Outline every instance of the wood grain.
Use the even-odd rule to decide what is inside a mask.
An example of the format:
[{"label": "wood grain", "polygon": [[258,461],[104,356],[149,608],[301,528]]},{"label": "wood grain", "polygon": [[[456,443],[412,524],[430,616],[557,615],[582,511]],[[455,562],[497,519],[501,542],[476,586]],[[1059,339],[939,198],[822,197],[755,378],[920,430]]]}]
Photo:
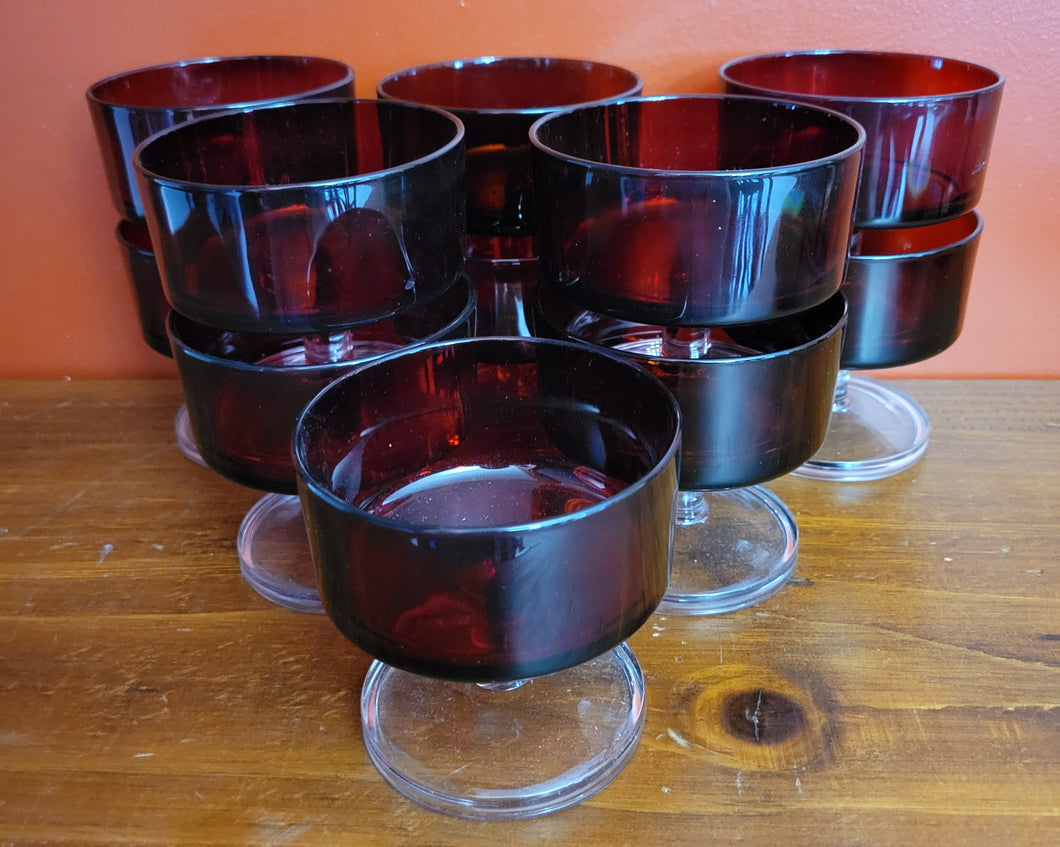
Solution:
[{"label": "wood grain", "polygon": [[648,681],[648,719],[637,753],[613,785],[580,806],[546,818],[511,824],[473,824],[419,809],[388,787],[368,761],[360,735],[358,693],[369,660],[345,641],[325,617],[286,612],[259,598],[240,578],[233,542],[243,513],[260,496],[187,461],[173,445],[172,417],[181,399],[178,383],[161,380],[124,382],[2,382],[0,390],[0,844],[649,844],[1042,845],[1060,843],[1060,530],[1060,383],[1049,381],[908,381],[900,384],[926,407],[934,429],[927,456],[907,473],[879,482],[846,485],[786,477],[770,485],[798,515],[802,548],[795,578],[776,596],[750,609],[714,618],[654,617],[630,640]]}]

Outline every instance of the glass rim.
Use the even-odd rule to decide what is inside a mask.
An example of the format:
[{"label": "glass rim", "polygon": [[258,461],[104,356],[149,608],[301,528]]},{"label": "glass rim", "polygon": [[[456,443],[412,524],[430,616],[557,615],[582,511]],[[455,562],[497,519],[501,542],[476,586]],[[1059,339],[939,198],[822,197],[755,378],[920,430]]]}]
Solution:
[{"label": "glass rim", "polygon": [[[625,176],[654,177],[678,179],[761,177],[781,176],[818,167],[831,162],[841,162],[862,151],[866,141],[866,133],[861,124],[839,111],[786,98],[745,94],[665,94],[642,96],[577,105],[552,112],[539,118],[529,129],[530,145],[541,154],[550,158]],[[542,128],[549,122],[583,110],[610,108],[634,104],[679,101],[751,102],[822,115],[849,128],[855,135],[855,141],[841,150],[812,159],[766,167],[698,170],[645,167],[609,163],[562,152],[544,143],[539,136]]]},{"label": "glass rim", "polygon": [[[1006,81],[1000,72],[988,66],[965,60],[925,53],[899,51],[840,49],[814,49],[816,50],[783,51],[745,55],[725,62],[719,69],[719,75],[724,81],[759,91],[762,95],[791,98],[796,97],[800,100],[827,103],[844,102],[854,104],[911,104],[961,99],[980,95],[1002,87]],[[938,94],[894,95],[838,95],[795,91],[756,84],[738,79],[731,74],[732,69],[742,65],[748,65],[756,61],[836,56],[898,59],[941,62],[950,65],[957,65],[993,76],[991,83],[957,91]]]},{"label": "glass rim", "polygon": [[[609,62],[561,56],[536,55],[483,55],[475,57],[432,62],[401,69],[385,76],[376,84],[376,92],[379,97],[441,108],[459,115],[463,114],[487,116],[512,115],[544,115],[569,106],[594,104],[630,96],[643,89],[643,78],[633,70]],[[611,69],[629,77],[631,83],[625,90],[605,97],[573,102],[565,98],[564,102],[526,107],[481,107],[434,103],[423,99],[386,93],[383,88],[389,83],[404,79],[414,74],[442,70],[458,71],[467,68],[475,69],[501,64],[521,64],[542,62],[555,63],[567,66],[587,66]]]},{"label": "glass rim", "polygon": [[[235,192],[243,194],[256,194],[349,186],[373,182],[404,173],[442,158],[463,144],[465,133],[464,125],[458,117],[440,108],[398,101],[381,100],[373,98],[346,98],[336,97],[269,103],[263,105],[218,111],[179,123],[145,139],[137,145],[132,155],[135,171],[153,183],[186,190],[192,189],[205,193],[228,194]],[[159,173],[145,166],[142,161],[143,154],[150,147],[178,134],[193,132],[200,125],[215,122],[219,125],[237,115],[251,115],[278,109],[297,110],[317,109],[340,104],[380,108],[418,110],[435,114],[452,125],[453,135],[441,146],[422,156],[388,167],[362,173],[302,182],[274,183],[216,183],[183,179]]]},{"label": "glass rim", "polygon": [[[591,518],[619,501],[630,499],[654,481],[672,461],[676,463],[681,446],[682,414],[676,399],[659,378],[637,363],[628,360],[613,351],[576,341],[538,337],[498,336],[474,336],[465,338],[446,340],[392,351],[356,367],[324,387],[302,410],[293,429],[292,452],[299,485],[334,509],[391,531],[431,538],[463,538],[520,535],[528,531],[545,529]],[[670,411],[674,422],[673,436],[657,461],[640,476],[617,493],[574,512],[526,522],[484,527],[456,527],[425,525],[384,517],[354,505],[336,494],[309,470],[306,454],[305,423],[314,413],[317,406],[328,394],[342,390],[343,386],[369,368],[384,366],[392,360],[416,356],[423,357],[448,347],[497,345],[548,346],[568,349],[607,359],[620,368],[628,369],[650,384]]]},{"label": "glass rim", "polygon": [[[343,84],[352,84],[355,79],[355,71],[349,64],[340,60],[321,56],[283,53],[285,54],[256,54],[204,56],[146,66],[115,73],[94,82],[86,91],[86,99],[105,108],[134,110],[145,113],[159,113],[175,111],[218,110],[233,110],[283,101],[311,97],[316,93],[330,90]],[[177,104],[162,106],[139,105],[117,98],[105,96],[104,91],[116,83],[143,75],[211,65],[290,61],[307,60],[325,66],[331,66],[344,73],[333,82],[282,95],[213,104]]]}]

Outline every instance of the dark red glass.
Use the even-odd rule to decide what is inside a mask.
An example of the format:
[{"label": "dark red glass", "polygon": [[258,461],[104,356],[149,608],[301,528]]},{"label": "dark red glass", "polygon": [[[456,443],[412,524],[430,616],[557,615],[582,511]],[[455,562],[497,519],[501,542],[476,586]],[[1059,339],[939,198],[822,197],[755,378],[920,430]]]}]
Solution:
[{"label": "dark red glass", "polygon": [[132,163],[133,150],[148,137],[190,119],[226,109],[316,97],[353,97],[354,70],[342,62],[318,57],[273,55],[199,58],[127,71],[98,81],[89,88],[86,95],[113,201],[122,218],[142,221],[144,213]]},{"label": "dark red glass", "polygon": [[418,66],[394,73],[379,81],[376,92],[381,97],[443,108],[460,118],[466,130],[468,234],[473,245],[482,237],[533,235],[535,227],[531,186],[528,135],[531,124],[542,115],[559,107],[636,95],[642,90],[642,79],[632,71],[600,62],[548,57],[483,57]]},{"label": "dark red glass", "polygon": [[[198,324],[174,312],[170,315],[169,334],[195,437],[204,461],[211,469],[242,485],[279,493],[294,494],[297,490],[290,442],[297,417],[308,402],[327,384],[361,364],[406,345],[467,336],[473,333],[474,287],[464,276],[450,290],[414,312],[357,327],[348,337],[341,332],[328,339],[306,339],[302,337],[225,331]],[[321,361],[321,350],[306,349],[316,340],[322,347],[330,342],[333,361]]]},{"label": "dark red glass", "polygon": [[296,426],[295,451],[303,504],[325,608],[340,630],[359,647],[387,664],[425,675],[469,681],[501,681],[534,677],[581,663],[621,643],[647,619],[663,596],[668,581],[680,415],[672,397],[654,377],[614,355],[582,345],[529,338],[477,338],[390,355],[335,382],[309,405]]},{"label": "dark red glass", "polygon": [[160,264],[164,289],[173,308],[194,321],[220,328],[259,333],[312,334],[373,320],[412,309],[449,288],[463,270],[464,203],[463,182],[463,130],[455,117],[436,109],[380,100],[311,100],[207,117],[183,123],[144,142],[134,156],[152,238]]},{"label": "dark red glass", "polygon": [[710,326],[754,322],[800,311],[827,300],[840,287],[850,233],[864,132],[846,117],[810,107],[756,98],[678,95],[574,108],[545,116],[532,127],[534,186],[540,224],[541,275],[583,307],[628,320],[668,326]]},{"label": "dark red glass", "polygon": [[116,228],[116,236],[122,251],[122,255],[131,284],[144,340],[155,351],[167,356],[173,355],[166,330],[166,321],[170,308],[164,294],[148,229],[145,224],[122,219]]},{"label": "dark red glass", "polygon": [[870,51],[807,51],[741,57],[722,66],[720,72],[727,92],[789,98],[841,112],[861,123],[866,133],[863,170],[855,218],[856,227],[898,227],[954,218],[973,208],[979,200],[1005,81],[997,71],[969,62],[929,55]]},{"label": "dark red glass", "polygon": [[901,366],[926,359],[941,353],[955,342],[961,331],[974,263],[983,223],[979,214],[973,210],[958,218],[933,225],[893,229],[868,229],[857,232],[853,239],[843,291],[848,299],[850,317],[843,344],[842,367],[856,370]]},{"label": "dark red glass", "polygon": [[535,291],[532,312],[534,330],[538,335],[578,340],[611,349],[655,374],[675,396],[682,411],[681,491],[728,489],[759,484],[790,472],[815,454],[825,439],[839,366],[846,307],[842,292],[821,304],[793,315],[761,323],[714,329],[697,339],[701,348],[693,359],[675,352],[683,337],[696,338],[695,332],[685,331],[669,337],[663,327],[627,322],[585,310],[562,295],[554,286],[541,283]]}]

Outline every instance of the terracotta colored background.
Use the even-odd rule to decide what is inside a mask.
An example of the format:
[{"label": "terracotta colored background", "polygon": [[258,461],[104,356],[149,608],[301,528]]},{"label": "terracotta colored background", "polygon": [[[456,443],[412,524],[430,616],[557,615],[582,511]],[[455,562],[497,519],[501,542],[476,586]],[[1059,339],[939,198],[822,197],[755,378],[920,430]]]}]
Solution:
[{"label": "terracotta colored background", "polygon": [[605,60],[631,68],[644,76],[646,93],[716,91],[718,65],[745,53],[827,47],[930,52],[990,65],[1006,76],[1006,88],[981,205],[985,223],[964,331],[954,347],[930,361],[891,372],[903,376],[1060,376],[1060,279],[1060,216],[1056,209],[1060,177],[1060,4],[1055,0],[888,0],[546,0],[35,0],[0,0],[1,205],[0,210],[0,377],[120,377],[173,375],[174,366],[142,342],[113,230],[115,223],[84,98],[84,89],[101,77],[136,67],[197,56],[267,52],[308,53],[345,60],[356,69],[358,95],[372,97],[377,79],[390,72],[424,62],[483,55],[552,55]]}]

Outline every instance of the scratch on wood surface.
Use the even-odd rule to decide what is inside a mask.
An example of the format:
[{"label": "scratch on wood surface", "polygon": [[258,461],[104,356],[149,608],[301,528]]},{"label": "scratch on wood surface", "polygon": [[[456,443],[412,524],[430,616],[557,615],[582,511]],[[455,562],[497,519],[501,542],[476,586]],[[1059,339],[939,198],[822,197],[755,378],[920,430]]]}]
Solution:
[{"label": "scratch on wood surface", "polygon": [[278,818],[278,816],[267,816],[256,822],[259,835],[263,838],[261,843],[271,845],[288,843],[313,830],[314,826],[313,822],[307,817],[296,823],[288,823],[282,820],[269,818]]},{"label": "scratch on wood surface", "polygon": [[667,728],[667,735],[679,746],[685,749],[691,749],[694,745],[672,728]]},{"label": "scratch on wood surface", "polygon": [[114,549],[114,544],[110,542],[107,542],[102,545],[100,554],[96,564],[102,564],[107,557]]}]

